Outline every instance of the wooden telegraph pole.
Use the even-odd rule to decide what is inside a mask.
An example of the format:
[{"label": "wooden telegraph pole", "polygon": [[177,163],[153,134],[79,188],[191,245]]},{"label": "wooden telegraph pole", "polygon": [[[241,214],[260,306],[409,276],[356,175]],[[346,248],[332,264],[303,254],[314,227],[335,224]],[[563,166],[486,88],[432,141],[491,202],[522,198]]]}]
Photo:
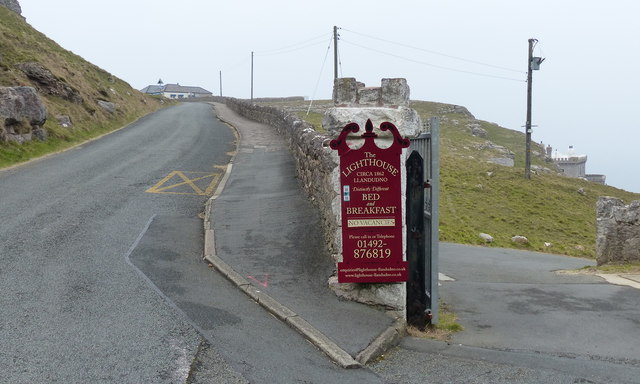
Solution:
[{"label": "wooden telegraph pole", "polygon": [[336,26],[333,27],[334,48],[334,80],[338,78],[338,27]]},{"label": "wooden telegraph pole", "polygon": [[531,136],[532,130],[531,125],[532,111],[531,113],[532,101],[532,73],[533,51],[534,46],[537,41],[536,39],[528,39],[528,61],[527,84],[527,111],[525,129],[526,136],[525,149],[525,179],[531,179]]},{"label": "wooden telegraph pole", "polygon": [[251,55],[251,103],[253,103],[254,82],[254,53],[252,50]]},{"label": "wooden telegraph pole", "polygon": [[534,46],[537,44],[538,40],[532,38],[528,40],[528,60],[527,83],[527,112],[525,129],[526,131],[525,156],[525,179],[531,179],[531,145],[532,123],[532,70],[539,70],[539,66],[545,59],[541,57],[534,57],[533,52]]}]

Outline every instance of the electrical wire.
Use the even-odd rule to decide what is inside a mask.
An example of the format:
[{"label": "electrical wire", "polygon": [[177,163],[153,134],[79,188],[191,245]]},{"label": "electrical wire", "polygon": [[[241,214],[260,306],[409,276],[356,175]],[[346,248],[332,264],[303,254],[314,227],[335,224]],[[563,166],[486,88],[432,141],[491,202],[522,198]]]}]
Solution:
[{"label": "electrical wire", "polygon": [[[225,68],[221,68],[220,70],[228,73],[233,72],[241,68],[241,64],[244,64],[250,61],[250,59],[246,58],[241,59],[237,61],[232,65],[226,66]],[[229,68],[231,69],[226,69]]]},{"label": "electrical wire", "polygon": [[502,76],[486,74],[470,71],[451,68],[430,63],[418,60],[405,57],[387,52],[378,49],[372,48],[355,43],[342,39],[341,41],[351,45],[355,46],[381,54],[423,65],[431,67],[454,72],[463,73],[479,76],[499,79],[520,82],[524,82],[524,80],[518,79]]},{"label": "electrical wire", "polygon": [[321,78],[326,62],[327,58],[329,54],[332,42],[333,36],[329,41],[325,54],[318,78],[308,107],[306,115],[308,116],[314,100]]},{"label": "electrical wire", "polygon": [[504,67],[487,63],[481,62],[460,57],[447,54],[410,45],[376,37],[364,34],[347,29],[341,28],[343,30],[358,35],[372,39],[382,41],[388,43],[393,44],[412,49],[429,53],[453,59],[466,62],[502,70],[524,74],[527,73],[520,70]]},{"label": "electrical wire", "polygon": [[[260,56],[264,56],[275,55],[293,52],[299,50],[324,43],[327,35],[325,32],[324,34],[293,44],[285,46],[280,48],[268,50],[260,51],[254,51],[254,53]],[[322,39],[321,42],[317,40]]]}]

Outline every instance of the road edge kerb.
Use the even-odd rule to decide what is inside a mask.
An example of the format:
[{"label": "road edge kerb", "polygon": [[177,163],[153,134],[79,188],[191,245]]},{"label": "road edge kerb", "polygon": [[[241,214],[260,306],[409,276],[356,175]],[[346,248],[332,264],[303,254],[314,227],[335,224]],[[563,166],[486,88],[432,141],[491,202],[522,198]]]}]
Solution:
[{"label": "road edge kerb", "polygon": [[[236,285],[246,294],[277,318],[284,322],[303,336],[324,353],[334,362],[343,368],[360,368],[362,365],[334,342],[294,312],[254,286],[246,279],[221,259],[215,255],[215,250],[208,249],[204,259],[208,262],[226,278]],[[213,235],[213,230],[207,230],[205,233],[205,243],[213,244],[213,241],[207,242],[206,237]]]},{"label": "road edge kerb", "polygon": [[398,345],[400,341],[406,334],[406,321],[402,318],[397,318],[391,326],[390,326],[384,331],[368,346],[355,357],[356,360],[363,365],[367,364],[371,361],[381,356],[392,347]]},{"label": "road edge kerb", "polygon": [[616,274],[595,274],[602,278],[606,281],[611,284],[623,286],[628,286],[636,289],[640,289],[640,283],[635,281]]}]

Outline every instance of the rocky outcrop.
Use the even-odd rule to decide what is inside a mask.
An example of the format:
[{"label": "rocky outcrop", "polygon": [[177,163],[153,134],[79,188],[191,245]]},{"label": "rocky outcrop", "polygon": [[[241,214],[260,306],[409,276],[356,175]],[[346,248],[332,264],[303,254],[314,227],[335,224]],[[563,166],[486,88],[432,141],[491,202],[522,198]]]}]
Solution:
[{"label": "rocky outcrop", "polygon": [[42,102],[35,89],[31,87],[0,87],[0,142],[12,141],[20,143],[31,140],[33,136],[41,140],[46,140],[46,133],[42,127],[47,119],[47,111],[45,106]]},{"label": "rocky outcrop", "polygon": [[22,11],[19,3],[18,0],[0,0],[0,5],[5,7],[15,12],[20,15]]},{"label": "rocky outcrop", "polygon": [[114,103],[102,100],[98,100],[97,102],[99,106],[109,113],[115,113],[117,108],[115,104]]},{"label": "rocky outcrop", "polygon": [[27,62],[18,65],[18,67],[34,84],[34,85],[41,93],[50,95],[60,97],[66,100],[78,104],[82,104],[83,100],[79,92],[72,87],[63,80],[56,77],[47,68],[36,62]]},{"label": "rocky outcrop", "polygon": [[625,205],[623,201],[619,199],[611,197],[600,197],[597,203],[596,210],[596,252],[597,264],[640,262],[640,200],[634,201],[629,205]]}]

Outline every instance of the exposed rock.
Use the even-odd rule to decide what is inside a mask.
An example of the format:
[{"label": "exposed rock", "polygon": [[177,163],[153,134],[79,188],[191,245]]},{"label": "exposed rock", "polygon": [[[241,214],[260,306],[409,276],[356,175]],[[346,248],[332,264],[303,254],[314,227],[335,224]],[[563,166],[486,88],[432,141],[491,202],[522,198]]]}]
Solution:
[{"label": "exposed rock", "polygon": [[487,134],[487,131],[483,128],[481,127],[479,123],[475,122],[467,124],[469,125],[466,126],[471,130],[471,134],[474,136],[482,138],[486,138]]},{"label": "exposed rock", "polygon": [[5,7],[15,12],[20,15],[22,14],[21,6],[20,5],[18,1],[19,0],[0,0],[0,5]]},{"label": "exposed rock", "polygon": [[40,64],[35,62],[27,62],[18,65],[19,69],[24,72],[27,77],[35,83],[34,85],[42,92],[53,96],[57,96],[77,104],[81,104],[83,100],[79,92],[74,89],[64,81],[55,77],[49,70]]},{"label": "exposed rock", "polygon": [[[437,111],[438,115],[455,114],[460,114],[467,118],[471,120],[475,120],[475,116],[469,112],[467,108],[463,106],[446,104],[440,104]],[[441,118],[444,122],[446,120],[446,116],[441,116]]]},{"label": "exposed rock", "polygon": [[42,128],[37,128],[32,131],[32,137],[34,137],[40,141],[46,141],[48,136],[46,130]]},{"label": "exposed rock", "polygon": [[492,158],[488,159],[488,162],[504,166],[510,167],[514,167],[515,164],[514,159],[507,157],[503,158]]},{"label": "exposed rock", "polygon": [[111,113],[115,113],[117,108],[116,109],[116,105],[114,103],[102,100],[98,100],[98,105],[108,112]]},{"label": "exposed rock", "polygon": [[531,165],[531,170],[537,174],[540,173],[548,173],[546,174],[556,173],[556,172],[546,167],[542,167],[537,165]]},{"label": "exposed rock", "polygon": [[495,240],[494,239],[491,235],[484,233],[480,233],[479,236],[485,243],[491,243]]},{"label": "exposed rock", "polygon": [[63,115],[56,116],[56,117],[60,126],[65,127],[69,127],[73,125],[72,121],[70,117],[71,116],[64,115]]},{"label": "exposed rock", "polygon": [[515,243],[524,245],[529,243],[529,240],[524,236],[516,235],[518,236],[513,236],[511,239],[511,241]]},{"label": "exposed rock", "polygon": [[640,261],[640,200],[633,201],[629,206],[625,205],[623,201],[619,199],[611,197],[600,197],[596,206],[596,252],[597,264],[601,265],[609,263],[636,262]]},{"label": "exposed rock", "polygon": [[31,87],[0,87],[0,141],[14,141],[20,143],[31,140],[33,133],[38,138],[43,140],[46,139],[46,134],[42,128],[47,118],[47,111],[45,106],[40,99],[35,89]]},{"label": "exposed rock", "polygon": [[581,189],[578,189],[577,193],[583,196],[586,196],[587,194],[584,188],[579,188]]}]

